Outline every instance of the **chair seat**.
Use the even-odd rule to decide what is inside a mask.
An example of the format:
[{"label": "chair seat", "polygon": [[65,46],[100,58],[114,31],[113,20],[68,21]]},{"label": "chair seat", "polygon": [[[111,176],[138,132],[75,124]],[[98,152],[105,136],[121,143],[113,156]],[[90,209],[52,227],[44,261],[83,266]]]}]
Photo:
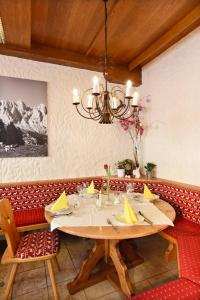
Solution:
[{"label": "chair seat", "polygon": [[186,279],[181,278],[176,280],[175,280],[165,284],[161,286],[150,290],[141,294],[129,298],[129,300],[199,300],[200,298],[200,286]]},{"label": "chair seat", "polygon": [[45,256],[57,253],[59,249],[59,236],[57,231],[52,232],[48,231],[44,231],[46,232],[35,232],[27,235],[22,238],[21,239],[15,256],[18,258],[24,259],[36,257]]},{"label": "chair seat", "polygon": [[177,217],[174,224],[176,226],[166,228],[163,232],[171,236],[176,239],[180,236],[195,235],[199,235],[200,237],[200,225],[196,223],[190,221],[182,217]]},{"label": "chair seat", "polygon": [[189,236],[191,237],[185,236],[180,237],[182,236],[178,237],[178,246],[179,262],[180,276],[190,280],[198,284],[200,284],[200,236]]}]

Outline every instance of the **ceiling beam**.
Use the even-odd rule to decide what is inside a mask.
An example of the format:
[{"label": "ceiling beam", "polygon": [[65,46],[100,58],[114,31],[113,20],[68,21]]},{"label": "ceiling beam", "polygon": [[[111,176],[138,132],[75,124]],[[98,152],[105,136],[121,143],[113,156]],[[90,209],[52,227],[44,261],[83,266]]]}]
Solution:
[{"label": "ceiling beam", "polygon": [[132,60],[129,65],[129,69],[130,71],[134,69],[139,66],[142,66],[149,62],[183,37],[200,25],[200,4],[195,8],[175,25],[163,35],[159,38],[150,46],[144,51]]},{"label": "ceiling beam", "polygon": [[[49,47],[45,47],[40,45],[32,45],[32,48],[28,49],[29,48],[21,48],[13,46],[7,45],[0,45],[0,54],[5,55],[18,57],[32,60],[46,62],[61,65],[77,68],[84,69],[101,72],[103,71],[103,66],[99,63],[99,59],[95,57],[90,57],[92,56],[87,57],[81,54],[69,51]],[[115,64],[113,63],[111,67],[108,68],[108,78],[110,82],[112,82],[124,84],[128,79],[132,80],[134,86],[139,86],[141,83],[141,68],[136,68],[135,70],[131,71],[128,70],[128,66],[124,65]]]},{"label": "ceiling beam", "polygon": [[0,16],[2,19],[2,21],[4,29],[6,41],[7,44],[10,44],[22,47],[30,47],[31,45],[31,0],[0,0]]}]

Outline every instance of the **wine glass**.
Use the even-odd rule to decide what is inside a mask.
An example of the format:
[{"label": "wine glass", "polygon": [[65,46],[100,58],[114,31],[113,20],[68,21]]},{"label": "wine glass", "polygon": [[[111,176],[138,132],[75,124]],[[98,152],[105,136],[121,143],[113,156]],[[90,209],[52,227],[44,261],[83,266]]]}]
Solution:
[{"label": "wine glass", "polygon": [[77,184],[77,191],[79,195],[81,195],[83,190],[83,185],[79,184],[78,186]]},{"label": "wine glass", "polygon": [[75,196],[74,199],[74,209],[77,210],[80,208],[81,204],[79,196]]},{"label": "wine glass", "polygon": [[113,204],[116,205],[120,203],[120,190],[119,192],[118,190],[114,192],[114,199]]},{"label": "wine glass", "polygon": [[134,192],[134,183],[127,183],[126,188],[126,193],[129,194],[133,194]]}]

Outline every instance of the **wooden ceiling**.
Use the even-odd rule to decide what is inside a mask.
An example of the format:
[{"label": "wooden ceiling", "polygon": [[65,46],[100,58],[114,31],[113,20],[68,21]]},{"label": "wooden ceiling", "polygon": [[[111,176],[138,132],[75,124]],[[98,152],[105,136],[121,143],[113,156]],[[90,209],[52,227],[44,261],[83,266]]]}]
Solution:
[{"label": "wooden ceiling", "polygon": [[[103,0],[0,0],[0,17],[2,18],[6,39],[6,45],[0,45],[0,54],[10,55],[34,60],[43,61],[85,69],[101,71],[102,67],[101,61],[104,54],[104,5]],[[123,83],[129,78],[133,80],[135,85],[141,84],[141,68],[150,61],[195,28],[200,25],[200,0],[108,0],[108,49],[110,58],[109,75],[110,81]]]}]

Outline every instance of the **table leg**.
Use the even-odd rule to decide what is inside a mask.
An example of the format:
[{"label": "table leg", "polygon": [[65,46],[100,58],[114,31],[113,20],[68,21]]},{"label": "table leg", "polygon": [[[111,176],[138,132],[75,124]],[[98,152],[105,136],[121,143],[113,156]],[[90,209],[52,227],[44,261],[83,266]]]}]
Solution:
[{"label": "table leg", "polygon": [[[127,297],[133,294],[133,288],[129,276],[127,267],[132,267],[137,265],[143,262],[143,259],[137,255],[131,247],[128,242],[124,241],[121,242],[118,240],[96,240],[95,246],[94,246],[89,255],[83,262],[79,272],[75,279],[71,282],[67,284],[68,289],[70,294],[73,294],[81,290],[104,280],[107,279],[125,296]],[[99,261],[99,268],[96,272],[92,272]],[[121,247],[119,249],[119,242]]]},{"label": "table leg", "polygon": [[67,285],[70,294],[73,294],[82,289],[92,284],[87,283],[89,284],[86,283],[90,276],[92,271],[101,258],[103,258],[105,255],[105,241],[103,240],[96,240],[96,242],[92,250],[87,258],[86,258],[82,264],[81,268],[77,276],[73,281],[68,284]]},{"label": "table leg", "polygon": [[133,294],[133,289],[129,276],[128,270],[125,264],[122,259],[121,254],[119,250],[119,240],[110,240],[110,249],[109,253],[115,267],[118,274],[119,280],[123,294],[125,294],[127,297]]}]

